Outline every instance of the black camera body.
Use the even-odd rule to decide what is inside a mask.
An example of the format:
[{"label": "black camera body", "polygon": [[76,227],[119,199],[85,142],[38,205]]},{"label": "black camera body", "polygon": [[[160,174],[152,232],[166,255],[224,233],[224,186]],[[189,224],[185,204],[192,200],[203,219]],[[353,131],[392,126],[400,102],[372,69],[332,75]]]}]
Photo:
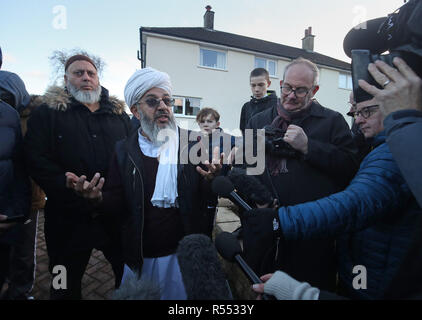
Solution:
[{"label": "black camera body", "polygon": [[361,79],[381,89],[383,89],[369,73],[368,68],[369,63],[373,63],[378,60],[382,61],[394,68],[393,60],[396,56],[402,58],[409,66],[413,70],[421,77],[422,75],[422,57],[410,52],[391,50],[389,54],[373,54],[368,50],[351,50],[352,60],[352,77],[354,98],[357,103],[371,99],[372,96],[359,87],[358,80]]},{"label": "black camera body", "polygon": [[270,155],[282,158],[301,158],[301,153],[293,148],[292,146],[283,140],[285,133],[283,130],[269,126],[264,126],[265,134],[265,147],[266,153],[270,154]]},{"label": "black camera body", "polygon": [[[402,58],[419,77],[422,77],[422,0],[410,0],[393,13],[385,17],[369,20],[364,23],[357,26],[350,30],[344,39],[343,46],[346,55],[352,58],[352,70],[353,90],[355,101],[359,103],[373,98],[359,87],[358,80],[361,79],[381,89],[383,88],[372,78],[368,71],[368,65],[378,60],[383,61],[394,68],[393,60],[396,56]],[[388,49],[388,54],[380,54],[387,51]]]},{"label": "black camera body", "polygon": [[364,80],[370,84],[382,89],[382,88],[375,80],[368,71],[368,64],[376,62],[374,61],[380,60],[384,62],[392,67],[394,67],[392,62],[395,57],[401,57],[402,59],[402,54],[399,52],[394,52],[394,51],[389,54],[382,55],[378,54],[373,54],[368,50],[351,50],[352,58],[352,74],[353,90],[354,98],[357,103],[368,100],[369,100],[373,97],[365,91],[359,87],[358,81],[359,79]]}]

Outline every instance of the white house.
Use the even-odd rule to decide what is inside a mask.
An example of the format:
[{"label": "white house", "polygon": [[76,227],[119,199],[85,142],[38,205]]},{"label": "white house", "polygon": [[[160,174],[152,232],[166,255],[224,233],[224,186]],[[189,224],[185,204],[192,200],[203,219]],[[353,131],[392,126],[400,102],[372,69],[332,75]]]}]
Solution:
[{"label": "white house", "polygon": [[[174,28],[140,27],[140,49],[138,55],[143,67],[149,66],[168,73],[172,80],[175,102],[174,111],[179,124],[190,129],[197,129],[195,116],[200,108],[207,107],[215,108],[221,115],[221,128],[235,135],[239,127],[240,114],[242,105],[250,99],[251,93],[249,86],[249,74],[255,67],[264,67],[270,72],[272,84],[269,89],[273,91],[280,97],[280,80],[282,80],[284,69],[288,62],[300,56],[311,60],[318,65],[320,72],[320,89],[315,97],[322,105],[335,110],[343,114],[349,124],[350,121],[346,115],[348,111],[347,101],[352,88],[350,64],[312,51],[314,38],[310,28],[305,31],[305,36],[302,40],[303,45],[302,49],[225,32],[214,30],[213,25],[214,13],[208,5],[204,18],[204,27],[180,27]],[[236,135],[241,135],[239,130]]]}]

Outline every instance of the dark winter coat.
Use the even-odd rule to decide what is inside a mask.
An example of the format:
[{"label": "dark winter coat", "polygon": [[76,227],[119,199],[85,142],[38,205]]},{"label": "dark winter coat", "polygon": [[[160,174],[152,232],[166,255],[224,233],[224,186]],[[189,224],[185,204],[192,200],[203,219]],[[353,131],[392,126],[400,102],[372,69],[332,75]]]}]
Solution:
[{"label": "dark winter coat", "polygon": [[275,93],[273,93],[262,98],[258,99],[251,97],[251,100],[243,105],[241,110],[240,125],[240,130],[242,131],[242,135],[244,135],[244,131],[246,127],[248,122],[254,115],[258,113],[266,110],[272,107],[277,104],[277,97]]},{"label": "dark winter coat", "polygon": [[[107,211],[114,214],[121,233],[122,251],[125,263],[134,270],[140,270],[143,262],[143,256],[142,237],[144,225],[144,212],[145,202],[151,199],[144,199],[144,182],[146,173],[143,169],[143,163],[142,156],[138,141],[138,132],[133,132],[128,139],[117,143],[116,150],[104,190],[102,207]],[[196,170],[196,165],[190,163],[186,164],[178,163],[177,187],[179,208],[185,235],[196,233],[207,233],[212,229],[213,219],[209,219],[210,215],[214,218],[215,208],[208,209],[208,205],[216,202],[217,197],[211,190],[211,186]],[[187,132],[180,129],[180,135]]]},{"label": "dark winter coat", "polygon": [[[21,126],[20,128],[19,116],[16,110],[9,105],[0,100],[0,135],[1,139],[0,148],[0,214],[10,216],[8,217],[20,215],[28,216],[30,204],[30,186],[24,165],[22,143]],[[0,236],[0,243],[5,243],[12,244],[16,239],[20,226],[15,226],[6,233]]]},{"label": "dark winter coat", "polygon": [[[321,198],[342,190],[349,182],[357,170],[357,162],[355,156],[356,151],[348,124],[340,113],[323,107],[319,103],[313,102],[308,113],[301,118],[293,120],[292,124],[299,126],[303,129],[308,138],[308,154],[302,158],[293,158],[287,159],[287,173],[282,173],[276,176],[271,176],[268,169],[259,177],[262,181],[279,201],[280,205],[293,205]],[[311,285],[328,290],[333,290],[335,283],[335,249],[334,240],[321,239],[312,241],[302,240],[291,241],[287,240],[279,254],[279,261],[275,266],[301,281],[308,281]],[[262,129],[265,125],[269,125],[277,115],[276,106],[254,116],[249,122],[247,128]],[[262,272],[275,271],[263,268]]]},{"label": "dark winter coat", "polygon": [[30,96],[27,91],[24,83],[20,77],[14,73],[6,71],[0,70],[0,99],[7,103],[14,108],[20,113],[25,109],[30,102]]},{"label": "dark winter coat", "polygon": [[104,177],[107,173],[116,142],[128,136],[130,129],[129,117],[124,111],[124,105],[115,98],[109,97],[107,89],[102,88],[100,107],[97,111],[92,112],[85,106],[77,101],[61,88],[53,86],[43,97],[44,104],[35,109],[28,121],[28,129],[25,138],[26,159],[30,174],[35,181],[45,192],[48,198],[45,208],[45,232],[49,251],[62,250],[78,250],[102,245],[95,242],[106,237],[102,234],[98,235],[93,232],[92,226],[97,218],[97,211],[92,203],[78,196],[71,190],[66,187],[65,172],[72,172],[78,176],[85,175],[89,181],[97,171]]},{"label": "dark winter coat", "polygon": [[384,120],[384,124],[387,135],[387,141],[394,158],[411,190],[421,206],[422,206],[422,152],[421,144],[422,130],[422,111],[412,110],[403,110],[392,113]]},{"label": "dark winter coat", "polygon": [[[422,213],[403,178],[401,173],[385,141],[385,137],[382,132],[375,138],[374,143],[381,143],[362,162],[358,172],[347,188],[343,191],[316,201],[293,206],[280,208],[278,212],[284,237],[291,240],[303,239],[308,240],[339,237],[338,244],[339,279],[342,292],[352,298],[367,299],[400,298],[403,291],[420,286],[420,282],[414,282],[420,271],[411,269],[413,263],[422,259],[421,241],[422,237],[421,228]],[[366,279],[367,289],[355,290],[353,281],[359,272],[352,273],[355,266],[364,266],[367,272]],[[391,282],[397,273],[400,266],[412,273],[407,275],[407,280],[397,284],[395,288],[391,288]],[[404,258],[413,245],[419,248],[418,254],[414,256],[415,261],[408,261],[407,267],[403,265]]]}]

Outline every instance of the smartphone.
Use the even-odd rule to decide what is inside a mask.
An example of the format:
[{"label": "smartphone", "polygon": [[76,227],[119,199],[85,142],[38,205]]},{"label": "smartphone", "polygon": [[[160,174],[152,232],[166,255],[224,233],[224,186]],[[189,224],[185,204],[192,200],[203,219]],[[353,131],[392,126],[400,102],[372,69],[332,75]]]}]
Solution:
[{"label": "smartphone", "polygon": [[27,218],[23,215],[16,215],[18,216],[13,216],[9,217],[5,220],[1,220],[0,223],[15,223],[13,222],[20,223],[24,223],[26,219]]}]

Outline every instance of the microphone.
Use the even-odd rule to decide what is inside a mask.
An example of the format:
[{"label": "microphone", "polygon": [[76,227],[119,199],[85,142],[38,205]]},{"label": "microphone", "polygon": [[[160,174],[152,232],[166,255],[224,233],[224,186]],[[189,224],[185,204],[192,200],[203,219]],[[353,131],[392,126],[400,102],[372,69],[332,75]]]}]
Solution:
[{"label": "microphone", "polygon": [[179,243],[177,250],[178,261],[188,300],[233,300],[233,298],[220,263],[214,244],[209,237],[202,234],[191,234],[183,238]]},{"label": "microphone", "polygon": [[160,300],[161,297],[159,285],[155,283],[148,279],[140,278],[137,273],[130,273],[125,280],[118,289],[113,292],[112,296],[112,300]]},{"label": "microphone", "polygon": [[271,204],[273,203],[274,199],[272,195],[264,185],[255,177],[251,175],[247,175],[245,169],[237,168],[232,168],[227,175],[230,180],[233,184],[236,189],[240,194],[245,196],[252,201],[260,205]]},{"label": "microphone", "polygon": [[234,191],[234,187],[232,182],[227,177],[221,176],[215,177],[212,183],[212,188],[213,192],[224,198],[228,198],[243,208],[248,211],[253,209]]},{"label": "microphone", "polygon": [[[249,266],[241,256],[242,250],[238,241],[236,237],[232,233],[226,232],[221,232],[216,236],[215,243],[217,250],[222,257],[226,260],[237,263],[244,273],[253,284],[258,283],[263,283],[262,281],[256,274]],[[265,300],[274,300],[274,297],[263,293],[262,298]]]}]

